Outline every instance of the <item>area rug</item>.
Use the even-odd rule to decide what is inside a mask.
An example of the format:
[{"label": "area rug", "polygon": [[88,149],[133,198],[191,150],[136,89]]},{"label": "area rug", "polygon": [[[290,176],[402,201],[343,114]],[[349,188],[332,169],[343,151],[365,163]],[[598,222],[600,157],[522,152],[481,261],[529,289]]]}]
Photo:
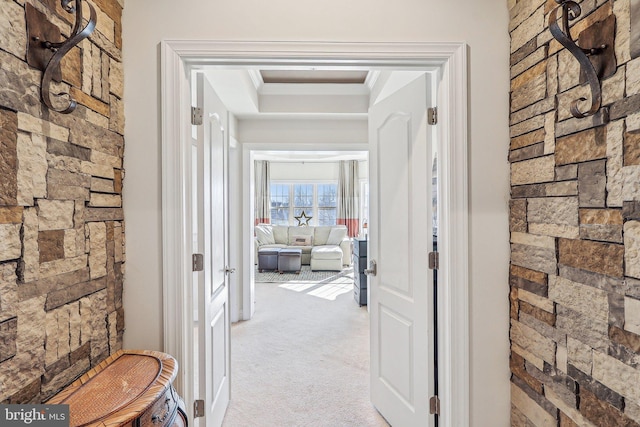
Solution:
[{"label": "area rug", "polygon": [[304,264],[301,271],[297,274],[294,272],[284,272],[281,274],[276,271],[266,271],[261,273],[256,270],[255,275],[255,281],[265,283],[294,282],[320,282],[327,283],[336,280],[346,278],[353,278],[353,271],[352,267],[346,268],[339,272],[335,271],[311,271],[310,266]]}]

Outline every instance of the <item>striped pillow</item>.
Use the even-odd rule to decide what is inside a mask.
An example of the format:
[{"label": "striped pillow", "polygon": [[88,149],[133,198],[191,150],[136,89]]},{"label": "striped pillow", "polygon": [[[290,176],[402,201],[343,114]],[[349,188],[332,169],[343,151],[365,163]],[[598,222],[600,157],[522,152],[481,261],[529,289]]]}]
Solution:
[{"label": "striped pillow", "polygon": [[302,236],[291,236],[290,241],[290,245],[295,246],[311,246],[312,244],[312,237],[314,236],[309,235],[306,235]]}]

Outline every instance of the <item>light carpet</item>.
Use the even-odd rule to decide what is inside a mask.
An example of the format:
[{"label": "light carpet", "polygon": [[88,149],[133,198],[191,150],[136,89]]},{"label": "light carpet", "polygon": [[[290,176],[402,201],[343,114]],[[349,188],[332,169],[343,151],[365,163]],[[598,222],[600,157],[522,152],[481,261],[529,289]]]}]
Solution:
[{"label": "light carpet", "polygon": [[353,280],[353,268],[347,268],[339,272],[337,271],[312,271],[309,265],[302,265],[300,273],[290,272],[284,272],[281,274],[277,271],[265,271],[261,273],[256,268],[255,277],[255,282],[267,282],[271,283],[278,282],[300,281],[311,282],[320,282],[337,280],[338,278],[350,276]]},{"label": "light carpet", "polygon": [[370,427],[389,426],[370,403],[369,376],[369,319],[366,307],[359,307],[353,297],[353,279],[347,276],[322,283],[291,282],[285,283],[255,283],[256,311],[252,320],[234,324],[231,331],[232,355],[231,400],[223,425],[225,427]]}]

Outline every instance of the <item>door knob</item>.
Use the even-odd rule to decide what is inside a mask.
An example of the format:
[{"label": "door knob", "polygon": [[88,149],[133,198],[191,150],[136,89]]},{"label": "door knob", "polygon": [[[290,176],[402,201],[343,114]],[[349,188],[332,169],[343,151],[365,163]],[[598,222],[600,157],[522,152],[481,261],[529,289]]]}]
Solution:
[{"label": "door knob", "polygon": [[369,264],[369,268],[364,270],[364,274],[370,276],[376,276],[377,274],[377,264],[375,260],[371,260]]},{"label": "door knob", "polygon": [[224,272],[225,270],[225,274],[231,274],[235,273],[236,269],[235,268],[231,268],[227,266],[226,265]]}]

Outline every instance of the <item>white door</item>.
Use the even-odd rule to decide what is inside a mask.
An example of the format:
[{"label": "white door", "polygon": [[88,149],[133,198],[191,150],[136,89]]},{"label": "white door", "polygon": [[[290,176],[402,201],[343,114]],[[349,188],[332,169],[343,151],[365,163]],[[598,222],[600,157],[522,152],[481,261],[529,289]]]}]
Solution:
[{"label": "white door", "polygon": [[377,274],[369,276],[370,299],[371,391],[372,402],[382,415],[395,427],[433,426],[433,416],[429,416],[429,398],[433,388],[432,273],[428,268],[428,254],[432,249],[431,198],[431,128],[427,123],[427,110],[431,105],[431,75],[425,74],[371,107],[369,114],[370,164],[370,229],[368,253],[369,260],[376,262]]},{"label": "white door", "polygon": [[196,398],[204,400],[204,422],[198,420],[200,426],[217,427],[221,425],[230,397],[230,328],[228,275],[233,271],[228,266],[228,243],[227,176],[228,138],[225,131],[228,113],[208,81],[202,74],[198,74],[196,79],[197,89],[197,105],[202,109],[203,123],[198,129],[198,194],[199,237],[199,245],[202,251],[204,272],[198,274],[197,307],[197,376],[196,381],[198,388]]}]

